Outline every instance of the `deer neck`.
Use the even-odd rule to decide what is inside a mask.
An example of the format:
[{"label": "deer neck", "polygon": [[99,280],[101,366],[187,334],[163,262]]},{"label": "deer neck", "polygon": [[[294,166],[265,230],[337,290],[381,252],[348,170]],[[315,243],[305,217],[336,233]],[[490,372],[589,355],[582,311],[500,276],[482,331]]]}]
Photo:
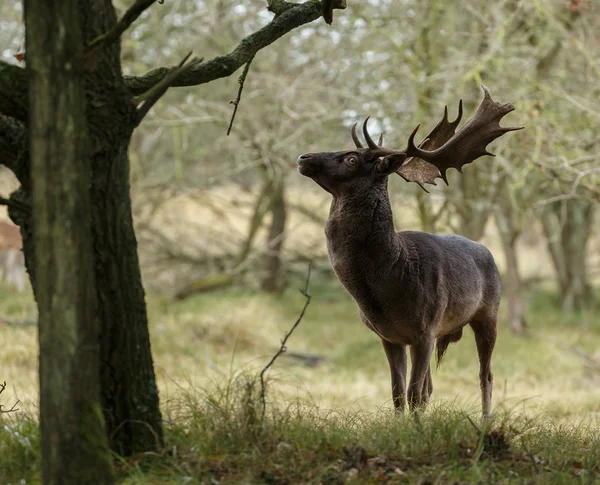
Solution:
[{"label": "deer neck", "polygon": [[335,255],[342,256],[343,264],[356,264],[365,260],[378,261],[387,260],[398,253],[391,206],[388,198],[387,181],[380,186],[367,188],[362,192],[350,195],[335,196],[332,202],[328,221],[326,227],[327,246],[331,257]]}]

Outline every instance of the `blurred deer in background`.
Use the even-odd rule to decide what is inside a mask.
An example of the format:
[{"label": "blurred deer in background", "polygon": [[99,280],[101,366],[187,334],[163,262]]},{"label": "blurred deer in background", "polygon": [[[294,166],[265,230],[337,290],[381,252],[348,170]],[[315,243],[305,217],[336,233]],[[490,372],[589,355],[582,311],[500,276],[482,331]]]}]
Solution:
[{"label": "blurred deer in background", "polygon": [[360,317],[366,326],[380,337],[391,369],[392,395],[395,407],[404,411],[406,398],[407,345],[410,349],[412,367],[408,389],[408,399],[411,410],[426,407],[433,389],[430,367],[431,357],[436,340],[438,365],[450,343],[461,339],[464,326],[469,324],[474,331],[479,360],[483,416],[490,414],[493,382],[491,360],[496,338],[496,324],[501,291],[500,276],[492,254],[482,245],[457,235],[438,235],[413,231],[395,232],[387,185],[388,176],[395,172],[410,182],[435,184],[435,179],[441,177],[447,185],[447,171],[451,166],[462,172],[463,166],[484,155],[491,155],[485,148],[491,141],[510,131],[521,129],[500,127],[500,119],[515,109],[512,105],[495,103],[484,86],[484,98],[473,117],[456,133],[462,114],[462,100],[457,119],[449,123],[446,109],[442,119],[418,147],[413,143],[419,125],[409,137],[407,149],[401,151],[385,148],[374,143],[367,130],[368,117],[363,124],[363,133],[368,146],[364,148],[352,127],[352,137],[357,149],[344,151],[302,154],[297,161],[299,172],[313,180],[334,197],[325,230],[329,257],[336,276],[358,305]]},{"label": "blurred deer in background", "polygon": [[22,240],[19,227],[8,222],[0,221],[0,278],[5,282],[13,285],[21,292],[25,289],[25,270],[23,254],[21,250],[22,246]]}]

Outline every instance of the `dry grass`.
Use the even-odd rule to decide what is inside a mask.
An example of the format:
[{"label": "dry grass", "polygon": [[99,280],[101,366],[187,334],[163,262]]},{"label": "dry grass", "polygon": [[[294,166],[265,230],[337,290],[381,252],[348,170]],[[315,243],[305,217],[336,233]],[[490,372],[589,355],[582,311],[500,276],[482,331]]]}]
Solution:
[{"label": "dry grass", "polygon": [[[226,379],[233,370],[257,371],[266,363],[302,305],[302,296],[291,290],[278,298],[235,289],[199,296],[177,304],[157,296],[149,298],[152,342],[163,398],[170,401],[180,393]],[[591,355],[600,353],[600,329],[596,324],[598,314],[591,312],[564,316],[553,305],[551,294],[537,293],[529,298],[530,335],[525,338],[514,337],[502,325],[493,362],[495,374],[495,403],[532,413],[542,412],[570,419],[590,418],[597,419],[600,414],[600,376],[592,373],[574,349],[579,346]],[[308,398],[320,406],[374,410],[381,406],[389,406],[389,379],[387,363],[378,339],[360,324],[354,304],[349,297],[338,289],[336,282],[315,282],[312,289],[313,301],[304,320],[290,341],[289,350],[325,354],[329,360],[315,368],[305,367],[290,359],[279,360],[273,372],[277,388],[288,396]],[[34,327],[21,328],[15,325],[0,325],[0,339],[6,343],[0,356],[1,379],[9,382],[4,399],[20,398],[26,409],[35,409],[37,388],[36,332]],[[472,335],[468,330],[462,341],[451,346],[443,366],[434,373],[434,399],[471,410],[479,408],[478,362]],[[0,314],[13,317],[26,317],[31,310],[31,297],[4,292],[0,300]]]}]

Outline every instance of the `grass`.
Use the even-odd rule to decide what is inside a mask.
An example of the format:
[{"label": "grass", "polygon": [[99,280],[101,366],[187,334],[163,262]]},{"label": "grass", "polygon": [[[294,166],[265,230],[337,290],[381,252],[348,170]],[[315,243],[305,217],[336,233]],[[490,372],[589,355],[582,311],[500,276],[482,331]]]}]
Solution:
[{"label": "grass", "polygon": [[[233,288],[176,302],[154,295],[148,297],[153,347],[166,426],[166,448],[157,454],[146,454],[117,461],[117,474],[123,484],[276,483],[542,483],[600,483],[600,375],[591,371],[573,348],[579,347],[591,354],[600,350],[599,310],[590,310],[572,316],[560,313],[551,292],[538,291],[527,296],[530,333],[526,338],[513,337],[502,324],[493,361],[495,421],[483,430],[479,418],[478,364],[472,332],[467,331],[461,342],[451,345],[441,368],[434,373],[434,402],[419,419],[397,416],[391,411],[389,375],[386,359],[378,339],[359,322],[355,305],[334,281],[312,280],[309,290],[313,298],[306,316],[288,343],[288,350],[324,354],[328,360],[316,367],[305,367],[284,354],[269,372],[267,420],[260,423],[255,376],[271,357],[305,301],[293,287],[278,297]],[[38,483],[37,365],[35,328],[0,325],[0,339],[4,344],[0,360],[0,378],[9,384],[0,401],[8,406],[16,398],[23,400],[19,414],[0,417],[0,483]],[[31,296],[16,294],[0,290],[0,315],[19,319],[31,314]]]}]

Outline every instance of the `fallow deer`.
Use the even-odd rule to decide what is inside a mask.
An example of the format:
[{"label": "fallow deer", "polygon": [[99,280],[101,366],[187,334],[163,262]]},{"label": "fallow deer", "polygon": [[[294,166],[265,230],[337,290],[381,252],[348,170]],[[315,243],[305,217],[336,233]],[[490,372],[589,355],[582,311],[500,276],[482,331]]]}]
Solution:
[{"label": "fallow deer", "polygon": [[4,221],[0,221],[0,276],[6,283],[14,285],[19,291],[23,291],[25,287],[25,273],[24,258],[21,250],[22,242],[20,231],[18,226]]},{"label": "fallow deer", "polygon": [[462,172],[463,166],[484,155],[493,155],[485,150],[491,141],[510,131],[521,129],[500,126],[500,120],[515,107],[493,101],[487,89],[483,86],[484,98],[473,117],[456,133],[462,114],[462,99],[459,105],[459,115],[455,121],[449,123],[446,106],[443,118],[419,146],[415,146],[414,139],[419,126],[410,135],[407,148],[401,151],[389,149],[374,143],[367,130],[368,117],[362,126],[367,147],[363,147],[356,134],[356,123],[352,128],[352,138],[357,148],[343,151],[302,154],[297,160],[299,173],[310,178],[333,196],[325,231],[329,258],[336,276],[358,305],[360,317],[364,324],[381,338],[391,371],[392,396],[395,407],[404,411],[406,399],[407,345],[410,349],[412,367],[408,389],[408,401],[412,411],[426,406],[433,391],[430,367],[431,357],[436,340],[438,366],[450,342],[458,342],[467,323],[474,331],[479,360],[483,416],[490,414],[493,382],[491,360],[496,338],[496,325],[501,289],[500,276],[492,254],[482,245],[457,235],[438,235],[414,231],[395,232],[387,185],[388,176],[394,172],[410,182],[435,184],[435,179],[441,177],[447,185],[447,170],[452,167]]}]

